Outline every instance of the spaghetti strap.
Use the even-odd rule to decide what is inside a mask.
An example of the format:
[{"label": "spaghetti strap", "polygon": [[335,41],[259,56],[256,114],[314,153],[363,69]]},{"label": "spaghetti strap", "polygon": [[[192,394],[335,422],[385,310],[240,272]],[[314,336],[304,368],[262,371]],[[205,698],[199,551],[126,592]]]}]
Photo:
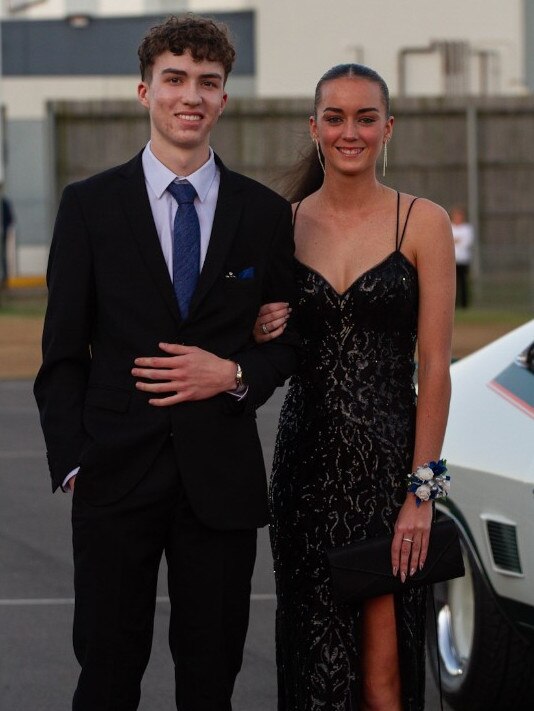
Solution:
[{"label": "spaghetti strap", "polygon": [[418,198],[416,197],[412,200],[408,209],[401,236],[400,241],[398,240],[399,222],[399,213],[400,195],[398,192],[397,220],[397,230],[396,243],[397,241],[396,250],[400,251],[405,234],[408,221],[411,212],[414,204]]},{"label": "spaghetti strap", "polygon": [[293,214],[292,226],[294,227],[295,225],[297,214],[300,207],[303,201],[304,200],[301,200],[298,202]]},{"label": "spaghetti strap", "polygon": [[401,192],[397,191],[397,207],[396,228],[396,235],[395,240],[396,250],[400,249],[399,248],[398,241],[399,234],[400,214],[400,193]]}]

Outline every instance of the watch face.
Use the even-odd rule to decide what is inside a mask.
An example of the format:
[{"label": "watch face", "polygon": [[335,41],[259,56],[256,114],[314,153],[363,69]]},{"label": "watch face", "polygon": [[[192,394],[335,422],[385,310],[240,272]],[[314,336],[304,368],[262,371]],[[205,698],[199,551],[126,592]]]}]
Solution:
[{"label": "watch face", "polygon": [[243,372],[241,367],[240,364],[236,363],[236,375],[235,377],[236,381],[236,385],[238,388],[243,386],[244,382],[243,381]]}]

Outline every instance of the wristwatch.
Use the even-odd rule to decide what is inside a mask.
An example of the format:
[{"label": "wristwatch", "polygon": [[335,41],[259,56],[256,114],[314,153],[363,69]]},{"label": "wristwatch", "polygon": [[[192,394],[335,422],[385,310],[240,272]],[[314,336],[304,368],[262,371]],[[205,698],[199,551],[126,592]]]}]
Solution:
[{"label": "wristwatch", "polygon": [[236,390],[242,389],[245,386],[243,372],[241,367],[239,363],[235,362],[236,368],[236,372],[235,376],[236,386]]}]

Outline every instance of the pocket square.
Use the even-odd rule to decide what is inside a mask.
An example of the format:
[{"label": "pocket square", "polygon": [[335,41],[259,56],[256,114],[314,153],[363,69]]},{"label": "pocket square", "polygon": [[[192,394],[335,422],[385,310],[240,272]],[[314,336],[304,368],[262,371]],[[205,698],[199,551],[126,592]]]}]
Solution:
[{"label": "pocket square", "polygon": [[253,279],[255,275],[255,271],[254,267],[249,267],[244,269],[238,273],[237,278],[242,280]]}]

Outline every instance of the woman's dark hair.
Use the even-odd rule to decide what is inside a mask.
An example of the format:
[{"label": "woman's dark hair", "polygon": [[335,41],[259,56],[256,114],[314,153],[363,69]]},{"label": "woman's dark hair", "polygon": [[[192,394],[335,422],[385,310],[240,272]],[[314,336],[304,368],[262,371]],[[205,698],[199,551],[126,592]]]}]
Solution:
[{"label": "woman's dark hair", "polygon": [[[323,182],[324,174],[319,161],[315,145],[313,145],[290,172],[287,177],[284,192],[290,202],[299,202],[320,188]],[[352,77],[363,78],[378,85],[380,90],[386,113],[386,117],[390,117],[390,105],[389,92],[386,82],[376,71],[364,65],[351,63],[337,65],[328,70],[320,79],[316,87],[314,99],[314,116],[317,120],[317,108],[321,98],[322,87],[326,82],[341,78]]]}]

